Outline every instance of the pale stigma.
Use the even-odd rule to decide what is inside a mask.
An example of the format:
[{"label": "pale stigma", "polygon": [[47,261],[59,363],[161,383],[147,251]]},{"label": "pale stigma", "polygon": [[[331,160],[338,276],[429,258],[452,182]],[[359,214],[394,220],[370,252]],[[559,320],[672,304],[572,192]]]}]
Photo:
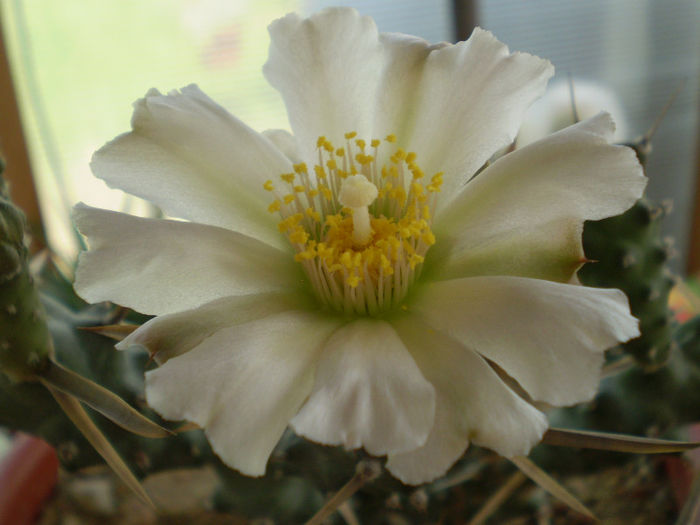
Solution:
[{"label": "pale stigma", "polygon": [[371,238],[372,234],[368,206],[374,202],[378,194],[378,188],[363,175],[358,174],[350,176],[343,180],[338,198],[339,202],[352,210],[352,216],[353,226],[352,239],[354,243],[360,247],[366,245]]}]

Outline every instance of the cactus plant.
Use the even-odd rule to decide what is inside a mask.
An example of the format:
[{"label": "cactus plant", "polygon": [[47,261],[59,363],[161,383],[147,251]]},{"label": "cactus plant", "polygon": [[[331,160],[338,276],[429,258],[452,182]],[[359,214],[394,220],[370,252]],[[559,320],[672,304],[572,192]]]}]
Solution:
[{"label": "cactus plant", "polygon": [[675,281],[667,266],[667,262],[671,254],[669,243],[661,238],[660,229],[661,222],[669,208],[654,204],[648,199],[642,199],[624,214],[599,221],[586,223],[584,229],[584,247],[586,256],[596,262],[586,264],[578,273],[583,285],[620,288],[628,295],[633,315],[640,319],[641,336],[622,345],[623,349],[634,357],[640,365],[648,369],[659,368],[668,358],[672,344],[673,320],[668,305],[668,296]]},{"label": "cactus plant", "polygon": [[45,318],[45,313],[28,266],[28,250],[25,244],[25,232],[26,222],[24,214],[10,202],[6,181],[0,177],[0,368],[14,382],[31,380],[47,364],[52,352],[52,346]]}]

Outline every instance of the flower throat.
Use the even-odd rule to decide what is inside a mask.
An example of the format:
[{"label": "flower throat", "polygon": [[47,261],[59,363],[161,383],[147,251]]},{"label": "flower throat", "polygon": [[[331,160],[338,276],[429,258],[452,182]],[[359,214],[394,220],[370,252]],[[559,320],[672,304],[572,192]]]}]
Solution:
[{"label": "flower throat", "polygon": [[351,132],[345,134],[345,148],[337,148],[323,136],[317,139],[318,159],[311,176],[305,163],[294,165],[294,172],[281,174],[282,188],[278,189],[270,179],[263,186],[276,197],[268,208],[270,212],[280,214],[279,230],[287,237],[296,251],[295,258],[303,267],[320,301],[335,310],[351,313],[373,315],[399,306],[419,273],[426,254],[435,239],[430,227],[432,214],[442,182],[442,173],[435,174],[427,182],[423,172],[416,163],[416,154],[396,147],[386,163],[379,167],[381,146],[396,143],[395,135],[388,135],[383,141],[375,139],[368,144]]}]

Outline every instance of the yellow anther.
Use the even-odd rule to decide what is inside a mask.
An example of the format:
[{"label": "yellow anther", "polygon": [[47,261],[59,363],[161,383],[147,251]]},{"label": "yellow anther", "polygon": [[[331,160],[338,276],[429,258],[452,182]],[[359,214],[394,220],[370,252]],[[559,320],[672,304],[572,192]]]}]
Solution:
[{"label": "yellow anther", "polygon": [[308,207],[305,211],[307,215],[313,218],[316,222],[320,222],[320,213],[310,207]]},{"label": "yellow anther", "polygon": [[433,175],[431,179],[431,184],[426,188],[431,192],[439,192],[441,186],[443,182],[443,172],[439,172]]},{"label": "yellow anther", "polygon": [[395,135],[394,134],[390,134],[385,137],[385,141],[386,141],[390,143],[395,143],[396,141],[397,140]]},{"label": "yellow anther", "polygon": [[284,181],[291,184],[293,183],[296,176],[294,173],[286,173],[280,175],[280,178]]},{"label": "yellow anther", "polygon": [[357,139],[355,142],[355,143],[360,149],[364,151],[366,144],[365,140],[361,139]]},{"label": "yellow anther", "polygon": [[419,179],[423,177],[425,175],[422,169],[415,165],[410,168],[414,179]]},{"label": "yellow anther", "polygon": [[334,151],[334,147],[332,143],[330,141],[326,141],[325,145],[324,143],[324,148],[328,153],[332,153]]},{"label": "yellow anther", "polygon": [[326,166],[331,170],[333,170],[337,169],[337,165],[335,159],[330,159],[326,162]]},{"label": "yellow anther", "polygon": [[370,155],[366,155],[359,152],[356,156],[356,161],[362,165],[366,165],[371,164],[374,159],[374,157]]},{"label": "yellow anther", "polygon": [[336,155],[340,157],[342,157],[345,155],[345,151],[344,148],[338,148],[335,152]]},{"label": "yellow anther", "polygon": [[376,148],[381,144],[381,141],[378,139],[372,139],[370,145],[371,143],[371,147]]},{"label": "yellow anther", "polygon": [[268,191],[272,191],[274,190],[274,186],[271,180],[267,180],[263,185],[263,188]]},{"label": "yellow anther", "polygon": [[268,211],[271,213],[277,212],[281,209],[281,205],[280,201],[276,199],[268,206]]},{"label": "yellow anther", "polygon": [[353,258],[353,265],[355,268],[359,268],[361,266],[363,253],[361,252],[355,252]]},{"label": "yellow anther", "polygon": [[317,178],[320,179],[325,179],[327,175],[325,171],[322,166],[316,165],[315,164],[314,169]]},{"label": "yellow anther", "polygon": [[284,203],[287,204],[291,204],[295,199],[295,195],[293,194],[289,194],[284,196]]},{"label": "yellow anther", "polygon": [[328,201],[332,200],[332,194],[331,189],[325,186],[322,186],[321,185],[320,190],[323,195]]},{"label": "yellow anther", "polygon": [[381,266],[385,272],[385,273],[392,269],[391,263],[384,253],[380,253],[380,258]]},{"label": "yellow anther", "polygon": [[418,155],[414,152],[408,152],[405,159],[406,163],[413,163],[415,160],[417,156]]},{"label": "yellow anther", "polygon": [[326,137],[324,136],[319,136],[316,144],[317,148],[319,148],[323,147],[326,142]]},{"label": "yellow anther", "polygon": [[434,244],[436,240],[434,234],[429,230],[427,231],[422,234],[421,239],[426,245],[431,246]]},{"label": "yellow anther", "polygon": [[326,224],[329,228],[334,229],[338,227],[338,223],[341,218],[340,216],[336,214],[337,215],[330,215],[326,216],[325,221]]},{"label": "yellow anther", "polygon": [[295,254],[294,259],[296,262],[300,262],[314,258],[316,255],[313,251],[307,250]]},{"label": "yellow anther", "polygon": [[306,191],[306,187],[302,185],[298,185],[294,186],[294,191],[298,193],[302,193]]},{"label": "yellow anther", "polygon": [[306,164],[302,162],[302,163],[297,164],[293,165],[293,170],[294,168],[295,173],[301,174],[303,173],[307,173],[307,168]]},{"label": "yellow anther", "polygon": [[349,140],[357,136],[357,132],[356,132],[352,131],[354,132],[349,132],[344,134],[345,139]]},{"label": "yellow anther", "polygon": [[281,233],[285,233],[287,232],[289,228],[289,223],[285,220],[283,220],[278,223],[278,229]]},{"label": "yellow anther", "polygon": [[414,269],[416,265],[420,264],[424,261],[424,257],[421,256],[416,254],[412,254],[410,258],[409,263],[411,269]]},{"label": "yellow anther", "polygon": [[319,190],[317,189],[313,189],[309,191],[309,196],[313,198],[314,197],[315,197],[319,194]]},{"label": "yellow anther", "polygon": [[360,280],[359,276],[353,273],[349,276],[347,280],[348,284],[351,288],[356,288],[359,284]]},{"label": "yellow anther", "polygon": [[423,195],[424,191],[424,187],[421,184],[414,182],[412,183],[411,184],[411,190],[414,194],[415,196],[419,196]]},{"label": "yellow anther", "polygon": [[302,227],[297,227],[289,236],[290,241],[294,243],[305,244],[308,239],[308,233],[301,228]]},{"label": "yellow anther", "polygon": [[353,264],[352,255],[350,251],[345,251],[341,256],[339,261],[343,266],[349,270],[353,268]]}]

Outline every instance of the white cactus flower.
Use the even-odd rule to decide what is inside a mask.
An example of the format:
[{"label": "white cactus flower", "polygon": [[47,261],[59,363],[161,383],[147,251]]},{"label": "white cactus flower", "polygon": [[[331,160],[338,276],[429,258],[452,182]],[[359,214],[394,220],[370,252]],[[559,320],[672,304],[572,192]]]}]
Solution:
[{"label": "white cactus flower", "polygon": [[[155,316],[118,345],[143,345],[153,352],[160,367],[146,373],[146,400],[165,418],[199,423],[222,461],[243,473],[259,477],[286,426],[314,441],[388,456],[387,468],[402,481],[415,485],[440,477],[474,443],[507,456],[527,454],[548,427],[547,419],[530,401],[562,406],[589,400],[596,391],[605,348],[639,335],[622,291],[579,286],[575,274],[584,261],[582,223],[622,213],[640,197],[646,182],[632,150],[608,144],[615,126],[605,113],[506,155],[473,177],[495,151],[513,142],[526,109],[542,93],[553,69],[549,62],[527,54],[512,53],[488,32],[477,29],[465,43],[432,45],[411,35],[379,33],[373,21],[348,8],[333,8],[304,19],[292,14],[272,23],[270,54],[263,73],[284,98],[293,134],[277,130],[258,134],[191,85],[163,96],[154,89],[136,103],[131,130],[98,150],[91,165],[96,175],[111,185],[153,202],[177,220],[144,219],[78,204],[74,218],[92,248],[80,257],[75,287],[90,302],[109,300]],[[526,401],[502,380],[504,372],[530,395]]]}]

